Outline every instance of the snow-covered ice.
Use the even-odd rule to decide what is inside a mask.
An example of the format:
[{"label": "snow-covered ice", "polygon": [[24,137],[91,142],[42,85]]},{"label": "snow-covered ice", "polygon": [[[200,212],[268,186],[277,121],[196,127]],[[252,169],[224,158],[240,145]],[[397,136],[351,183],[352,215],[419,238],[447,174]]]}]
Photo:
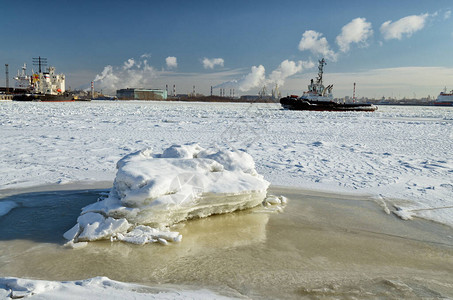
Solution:
[{"label": "snow-covered ice", "polygon": [[[169,231],[167,227],[187,219],[225,213],[255,207],[264,201],[269,183],[256,172],[253,158],[244,151],[233,150],[205,149],[194,143],[183,145],[173,145],[159,154],[153,153],[151,148],[129,154],[117,162],[118,170],[109,196],[105,199],[84,207],[76,225],[65,234],[65,238],[72,242],[81,242],[105,239],[117,240],[139,244],[154,242],[166,243],[180,241],[181,237],[178,233]],[[272,204],[276,201],[267,200]]]},{"label": "snow-covered ice", "polygon": [[51,300],[52,299],[116,299],[120,300],[125,299],[238,299],[235,297],[229,297],[217,294],[211,291],[205,289],[195,290],[179,290],[169,288],[160,290],[142,285],[124,283],[112,280],[106,277],[96,277],[84,280],[74,281],[50,281],[25,279],[10,277],[0,278],[0,297],[3,299],[19,299],[26,298]]},{"label": "snow-covered ice", "polygon": [[282,111],[279,105],[265,104],[168,103],[160,102],[36,103],[2,102],[0,106],[0,169],[0,189],[18,188],[53,183],[63,184],[80,181],[113,181],[115,177],[115,163],[130,152],[143,150],[151,145],[157,154],[174,144],[198,143],[204,147],[217,146],[221,148],[243,149],[254,158],[257,172],[274,185],[292,186],[317,190],[374,195],[379,203],[393,211],[398,211],[407,215],[427,218],[453,226],[453,109],[446,107],[402,107],[380,106],[378,111],[373,113],[344,112],[340,113],[322,112]]}]

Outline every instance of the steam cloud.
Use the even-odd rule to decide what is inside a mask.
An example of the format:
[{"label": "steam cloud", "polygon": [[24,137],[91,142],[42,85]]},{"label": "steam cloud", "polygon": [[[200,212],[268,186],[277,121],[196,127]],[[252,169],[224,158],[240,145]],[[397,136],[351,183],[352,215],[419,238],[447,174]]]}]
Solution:
[{"label": "steam cloud", "polygon": [[268,80],[268,84],[277,84],[280,86],[284,85],[284,83],[287,78],[303,71],[303,69],[310,68],[314,67],[314,63],[310,61],[308,62],[300,61],[296,62],[287,60],[284,60],[279,66],[278,68],[271,73]]},{"label": "steam cloud", "polygon": [[265,83],[265,70],[264,66],[260,65],[251,67],[251,72],[239,80],[233,80],[222,83],[213,88],[236,88],[243,92],[259,86]]},{"label": "steam cloud", "polygon": [[108,93],[113,93],[118,89],[132,87],[143,87],[151,85],[151,80],[156,77],[156,72],[154,68],[148,64],[147,58],[142,56],[141,60],[137,61],[131,58],[124,62],[123,67],[115,67],[108,65],[105,67],[101,74],[96,75],[94,80],[96,83],[96,87],[103,90]]},{"label": "steam cloud", "polygon": [[277,84],[282,86],[287,78],[291,76],[301,72],[306,68],[312,68],[314,65],[314,63],[310,61],[306,62],[302,61],[297,62],[288,60],[284,60],[274,71],[272,71],[268,78],[266,78],[265,69],[262,65],[252,67],[250,72],[241,79],[225,82],[214,87],[215,88],[236,88],[243,92],[249,91],[254,88],[262,87],[264,85],[268,85]]}]

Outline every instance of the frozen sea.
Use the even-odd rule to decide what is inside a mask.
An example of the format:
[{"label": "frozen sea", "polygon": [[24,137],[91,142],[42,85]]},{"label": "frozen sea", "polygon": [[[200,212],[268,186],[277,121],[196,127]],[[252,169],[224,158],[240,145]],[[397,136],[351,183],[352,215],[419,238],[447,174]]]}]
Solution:
[{"label": "frozen sea", "polygon": [[[116,161],[128,153],[150,147],[159,152],[173,144],[198,143],[204,148],[215,146],[242,149],[254,157],[257,171],[274,185],[296,187],[315,190],[372,195],[383,205],[398,208],[404,218],[418,216],[453,226],[453,108],[436,107],[381,106],[375,113],[283,111],[278,104],[224,104],[202,103],[128,102],[102,102],[86,103],[32,103],[2,102],[0,108],[0,190],[11,189],[57,183],[114,181]],[[0,213],[7,211],[12,204],[4,204],[0,209]]]},{"label": "frozen sea", "polygon": [[[401,297],[412,298],[407,288],[417,286],[420,290],[422,278],[438,286],[422,285],[424,292],[415,295],[433,296],[429,290],[448,291],[452,284],[450,259],[453,229],[453,108],[435,107],[380,106],[375,113],[283,111],[277,104],[237,104],[93,101],[89,103],[34,103],[0,102],[0,217],[3,227],[17,219],[28,220],[24,216],[38,214],[35,229],[27,230],[27,221],[20,222],[19,231],[2,229],[0,275],[52,280],[92,279],[60,283],[31,281],[14,278],[2,278],[0,288],[15,286],[18,293],[27,286],[33,286],[35,290],[69,291],[78,292],[77,287],[84,286],[94,295],[113,287],[112,293],[123,291],[132,298],[132,291],[148,291],[146,287],[124,286],[101,276],[108,276],[117,280],[148,284],[158,282],[161,274],[165,274],[163,281],[178,284],[187,274],[182,274],[189,256],[192,268],[213,264],[225,271],[209,279],[183,281],[198,286],[216,287],[215,280],[222,280],[235,291],[222,289],[221,294],[233,297],[259,297],[247,291],[252,287],[263,295],[268,292],[257,281],[266,269],[274,270],[265,283],[276,286],[269,295],[278,295],[279,287],[293,287],[307,278],[296,278],[295,272],[281,272],[269,263],[251,264],[239,273],[240,282],[228,282],[244,261],[268,257],[277,258],[280,250],[290,259],[277,262],[289,269],[295,261],[303,262],[301,269],[310,269],[312,279],[302,292],[310,296],[334,295],[354,296],[354,285],[384,297],[387,290],[396,289]],[[254,158],[257,172],[274,186],[290,187],[307,191],[292,197],[308,201],[306,193],[333,193],[340,196],[340,201],[315,200],[305,208],[299,201],[290,201],[288,218],[258,213],[233,214],[229,217],[218,218],[191,223],[195,231],[187,230],[187,240],[168,252],[155,247],[150,250],[119,245],[111,247],[102,242],[78,253],[100,263],[92,270],[78,272],[65,269],[45,253],[61,255],[58,246],[62,240],[46,233],[58,231],[59,236],[73,224],[81,207],[92,202],[110,186],[115,177],[117,161],[126,154],[151,147],[158,153],[172,145],[194,142],[205,148],[212,147],[243,149]],[[124,275],[105,267],[110,263],[127,264],[132,252],[142,255],[154,255],[163,260],[147,276],[130,270]],[[368,210],[354,209],[357,203],[372,203],[384,215],[378,223],[385,226],[341,223],[341,219],[354,219],[361,222],[369,217]],[[344,233],[356,227],[362,233],[364,225],[367,232],[379,235],[377,240],[366,235],[362,240],[351,241],[350,236],[326,247],[324,241],[333,239],[327,232]],[[195,292],[189,287],[181,295],[171,287],[159,298],[182,298],[221,298],[211,290]],[[411,266],[435,265],[436,272],[420,273],[420,282],[410,276],[410,270],[405,263],[408,251],[414,255]],[[354,251],[371,254],[359,259],[360,263],[337,258],[348,252],[348,245],[358,245],[365,242],[370,248]],[[57,206],[54,199],[66,199],[56,211],[59,221],[54,224],[45,224],[46,213],[39,208]],[[48,191],[48,184],[55,190],[70,189],[76,185],[92,186],[87,195],[77,191],[69,194]],[[425,248],[411,244],[418,239],[436,245],[447,245],[450,250]],[[28,253],[39,253],[33,257],[46,261],[44,269],[50,274],[43,276],[35,260],[27,261]],[[378,243],[383,236],[404,237],[405,243]],[[322,217],[337,215],[341,217],[326,231]],[[351,202],[347,210],[337,206],[343,197],[368,200]],[[248,231],[226,229],[239,222],[252,224]],[[360,281],[361,275],[370,266],[377,267],[368,281]],[[354,272],[336,276],[330,269],[346,270],[348,265],[355,265]],[[296,242],[291,239],[291,231],[295,229],[308,231]],[[405,266],[398,279],[389,276],[395,265]],[[322,208],[323,214],[313,214],[314,206],[327,201],[329,209]],[[327,277],[332,279],[326,293],[317,284]],[[421,220],[435,221],[429,229],[418,230]],[[45,191],[41,206],[29,199],[42,196],[40,190]],[[203,232],[207,227],[212,236],[200,238],[195,232]],[[76,263],[66,252],[59,261]],[[252,269],[254,276],[248,286],[245,279]],[[73,197],[85,199],[75,205],[70,201]],[[391,256],[388,265],[382,257],[383,252]],[[341,250],[331,254],[328,248],[339,246]],[[431,262],[423,262],[426,253],[430,254]],[[193,275],[207,272],[198,267]],[[102,254],[111,260],[95,260]],[[133,260],[134,266],[141,265],[138,258]],[[264,242],[275,241],[270,249]],[[257,243],[260,255],[254,257]],[[19,256],[24,262],[12,263]],[[30,191],[19,198],[13,195]],[[408,221],[396,220],[395,214]],[[285,188],[281,194],[290,193]]]}]

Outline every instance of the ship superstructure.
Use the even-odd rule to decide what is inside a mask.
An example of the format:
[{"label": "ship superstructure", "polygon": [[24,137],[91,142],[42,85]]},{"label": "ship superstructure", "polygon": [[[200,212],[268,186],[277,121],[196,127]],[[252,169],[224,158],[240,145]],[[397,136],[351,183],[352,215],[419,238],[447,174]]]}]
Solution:
[{"label": "ship superstructure", "polygon": [[438,97],[434,103],[434,105],[447,106],[453,106],[453,90],[452,90],[449,92],[447,92],[446,86],[444,90],[444,91],[440,93]]},{"label": "ship superstructure", "polygon": [[73,95],[67,92],[65,88],[65,74],[56,74],[55,67],[49,67],[46,71],[42,72],[42,66],[46,64],[46,59],[39,57],[38,64],[40,72],[34,73],[30,76],[26,74],[26,63],[22,68],[22,72],[18,71],[18,75],[14,78],[16,81],[16,88],[23,90],[25,93],[14,96],[13,100],[28,101],[69,101],[73,100]]},{"label": "ship superstructure", "polygon": [[327,102],[333,101],[332,88],[333,90],[333,84],[329,85],[326,88],[323,84],[323,69],[326,64],[326,62],[324,58],[321,59],[323,60],[319,60],[318,71],[318,75],[315,83],[312,78],[309,86],[308,84],[308,91],[305,91],[301,97],[303,99],[314,101],[329,101]]},{"label": "ship superstructure", "polygon": [[22,69],[22,71],[21,73],[19,69],[16,77],[14,77],[15,81],[16,79],[15,88],[21,89],[30,90],[32,89],[31,79],[31,76],[27,75],[26,72],[27,67],[25,63],[24,64],[21,69]]},{"label": "ship superstructure", "polygon": [[55,67],[49,67],[47,72],[33,74],[32,83],[34,92],[40,94],[58,95],[65,92],[65,74],[55,74]]}]

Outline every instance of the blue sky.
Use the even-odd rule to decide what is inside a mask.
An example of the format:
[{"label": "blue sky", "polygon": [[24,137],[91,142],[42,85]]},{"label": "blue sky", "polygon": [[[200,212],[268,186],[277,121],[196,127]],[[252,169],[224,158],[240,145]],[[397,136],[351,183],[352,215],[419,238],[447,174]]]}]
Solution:
[{"label": "blue sky", "polygon": [[[108,92],[124,87],[143,87],[162,88],[176,84],[178,93],[191,92],[194,84],[198,92],[208,94],[211,86],[235,88],[236,94],[254,94],[265,84],[271,89],[278,82],[283,95],[303,92],[310,78],[316,76],[316,60],[327,55],[326,83],[334,83],[334,95],[340,97],[352,94],[352,84],[357,81],[357,95],[372,97],[413,97],[436,96],[444,86],[453,89],[453,18],[451,14],[453,4],[452,0],[420,1],[292,1],[23,1],[1,1],[2,13],[0,20],[0,64],[8,63],[13,75],[25,61],[31,67],[32,57],[41,56],[67,76],[67,86],[74,88],[86,87],[96,78],[96,87]],[[1,86],[5,81],[5,74],[0,72]]]}]

